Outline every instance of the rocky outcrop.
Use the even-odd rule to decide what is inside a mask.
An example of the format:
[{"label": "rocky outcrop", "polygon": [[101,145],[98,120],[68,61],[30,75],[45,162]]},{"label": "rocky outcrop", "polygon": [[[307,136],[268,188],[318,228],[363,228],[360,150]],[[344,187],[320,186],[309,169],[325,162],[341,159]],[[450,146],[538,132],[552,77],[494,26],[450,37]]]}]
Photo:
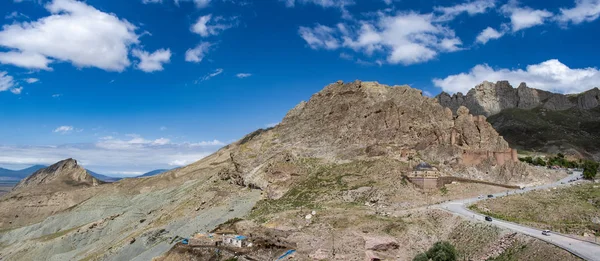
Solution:
[{"label": "rocky outcrop", "polygon": [[485,81],[469,91],[466,95],[459,93],[453,95],[443,92],[437,96],[440,104],[451,109],[455,113],[460,106],[464,106],[470,109],[471,114],[489,116],[494,115],[506,109],[518,108],[519,109],[531,109],[539,107],[557,111],[575,108],[586,110],[595,108],[599,105],[600,95],[600,90],[596,88],[577,95],[569,95],[557,94],[541,90],[528,87],[525,83],[521,83],[516,89],[511,86],[508,81],[499,81],[495,84],[490,82]]},{"label": "rocky outcrop", "polygon": [[39,170],[21,181],[14,187],[13,191],[15,191],[47,184],[64,185],[72,186],[76,187],[81,186],[97,186],[102,182],[88,174],[84,168],[78,165],[76,160],[72,159],[66,159],[50,166]]}]

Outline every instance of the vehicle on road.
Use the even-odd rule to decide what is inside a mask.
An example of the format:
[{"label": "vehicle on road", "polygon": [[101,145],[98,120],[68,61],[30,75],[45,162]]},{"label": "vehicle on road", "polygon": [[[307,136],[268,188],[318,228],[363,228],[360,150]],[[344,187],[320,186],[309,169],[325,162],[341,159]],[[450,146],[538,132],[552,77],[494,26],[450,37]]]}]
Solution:
[{"label": "vehicle on road", "polygon": [[549,236],[550,236],[550,231],[548,230],[543,230],[542,233],[542,235]]},{"label": "vehicle on road", "polygon": [[493,198],[494,196],[490,194],[491,195],[487,195],[488,198]]},{"label": "vehicle on road", "polygon": [[485,220],[491,222],[492,220],[493,219],[489,216],[487,216],[486,215]]}]

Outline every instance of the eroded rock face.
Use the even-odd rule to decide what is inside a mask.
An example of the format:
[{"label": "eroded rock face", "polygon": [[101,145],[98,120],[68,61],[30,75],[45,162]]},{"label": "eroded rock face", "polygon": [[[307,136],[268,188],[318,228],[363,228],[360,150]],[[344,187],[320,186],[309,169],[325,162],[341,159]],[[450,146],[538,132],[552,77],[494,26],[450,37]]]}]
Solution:
[{"label": "eroded rock face", "polygon": [[531,109],[542,106],[547,109],[552,110],[566,110],[574,107],[586,110],[595,108],[599,105],[600,95],[598,88],[593,89],[575,96],[571,96],[553,93],[528,87],[525,83],[521,83],[516,89],[511,86],[508,81],[500,81],[493,83],[485,81],[469,91],[466,95],[459,93],[452,95],[442,92],[437,98],[441,105],[450,108],[454,113],[461,106],[468,107],[473,115],[480,115],[489,116],[494,115],[505,109],[517,108],[522,109]]},{"label": "eroded rock face", "polygon": [[291,111],[276,129],[281,134],[280,141],[299,142],[312,148],[327,147],[330,152],[335,150],[342,151],[362,150],[375,144],[392,145],[407,148],[424,149],[433,146],[452,145],[452,136],[459,140],[458,145],[474,149],[488,149],[492,150],[509,148],[505,141],[500,139],[491,126],[484,122],[475,122],[468,109],[456,118],[435,100],[423,96],[421,91],[407,86],[387,86],[372,82],[357,82],[345,83],[338,82],[330,85],[315,95],[306,103],[302,103]]},{"label": "eroded rock face", "polygon": [[61,185],[80,186],[96,186],[101,183],[100,181],[88,174],[84,168],[78,165],[76,160],[72,159],[66,159],[43,169],[38,170],[30,176],[22,180],[14,187],[13,191],[16,191],[37,186],[54,183],[61,183]]}]

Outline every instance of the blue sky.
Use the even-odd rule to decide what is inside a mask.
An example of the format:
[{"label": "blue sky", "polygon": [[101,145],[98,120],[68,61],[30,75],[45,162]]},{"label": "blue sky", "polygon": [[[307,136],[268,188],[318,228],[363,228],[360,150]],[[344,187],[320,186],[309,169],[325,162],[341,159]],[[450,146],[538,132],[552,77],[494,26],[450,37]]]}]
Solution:
[{"label": "blue sky", "polygon": [[178,0],[84,0],[7,0],[0,3],[0,104],[3,112],[0,116],[0,167],[19,168],[35,164],[50,164],[65,157],[73,157],[94,171],[116,175],[133,175],[157,168],[171,168],[191,163],[251,131],[278,123],[289,109],[330,83],[340,80],[378,81],[390,85],[408,84],[431,96],[442,92],[464,92],[483,81],[509,80],[514,86],[524,81],[532,87],[564,93],[580,92],[600,85],[598,42],[600,38],[600,0],[524,1],[477,0],[471,1],[317,0]]}]

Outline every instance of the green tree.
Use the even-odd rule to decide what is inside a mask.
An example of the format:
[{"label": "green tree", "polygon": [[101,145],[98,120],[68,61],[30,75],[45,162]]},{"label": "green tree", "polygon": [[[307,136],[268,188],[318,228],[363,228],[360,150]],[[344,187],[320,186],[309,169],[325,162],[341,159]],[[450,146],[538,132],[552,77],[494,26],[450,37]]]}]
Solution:
[{"label": "green tree", "polygon": [[594,179],[596,176],[600,163],[589,160],[585,160],[583,163],[583,177],[586,179]]}]

